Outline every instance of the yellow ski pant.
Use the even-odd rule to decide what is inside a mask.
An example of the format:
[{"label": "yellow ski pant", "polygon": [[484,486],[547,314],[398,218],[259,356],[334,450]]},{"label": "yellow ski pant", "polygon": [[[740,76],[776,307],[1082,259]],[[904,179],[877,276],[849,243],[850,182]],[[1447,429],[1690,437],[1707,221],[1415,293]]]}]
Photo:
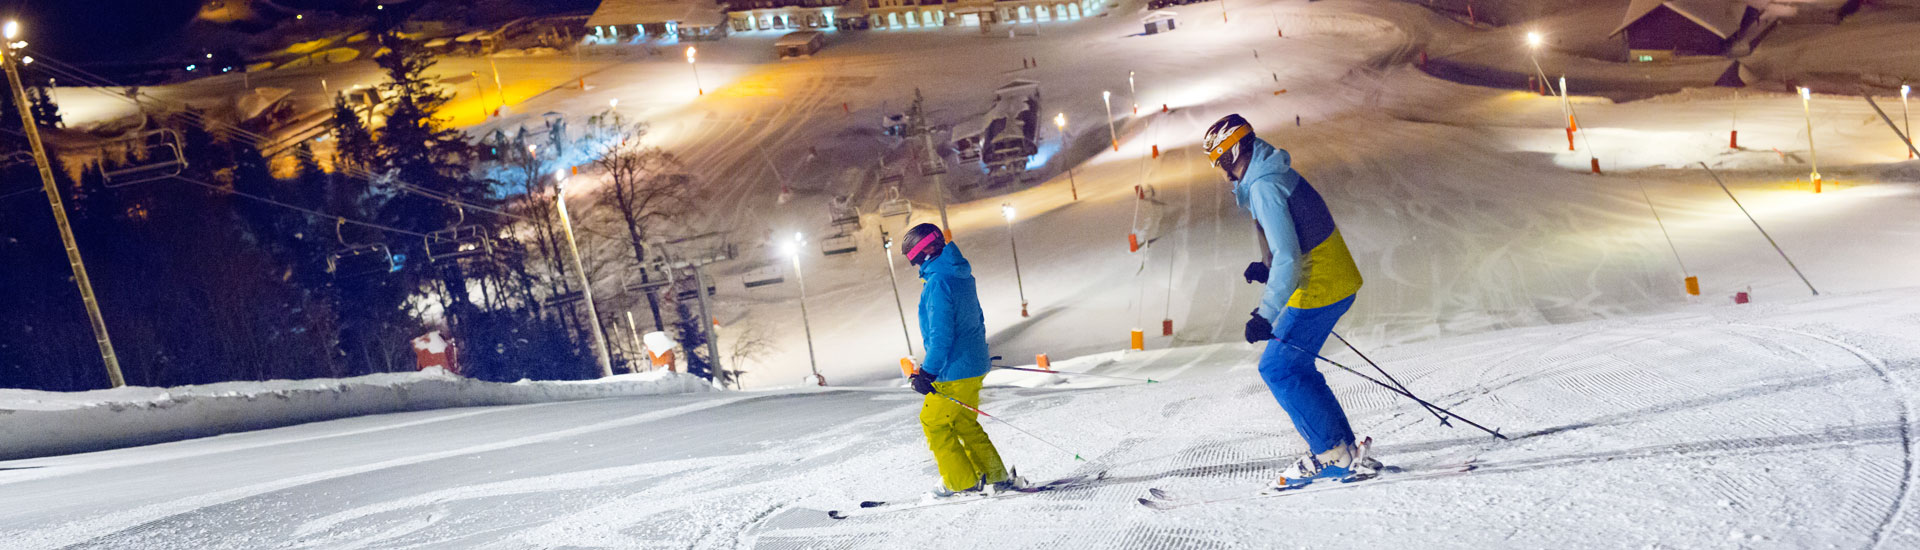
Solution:
[{"label": "yellow ski pant", "polygon": [[1007,480],[1009,476],[995,448],[977,419],[977,414],[942,396],[948,396],[974,407],[978,406],[984,376],[958,380],[932,383],[937,393],[926,395],[920,415],[920,419],[944,485],[949,491],[960,491],[972,488],[981,483],[993,483]]}]

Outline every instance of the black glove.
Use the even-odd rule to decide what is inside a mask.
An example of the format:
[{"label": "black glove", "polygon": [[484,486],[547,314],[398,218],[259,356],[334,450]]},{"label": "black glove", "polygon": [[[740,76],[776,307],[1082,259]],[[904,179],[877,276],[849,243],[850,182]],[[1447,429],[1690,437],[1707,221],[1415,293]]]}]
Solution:
[{"label": "black glove", "polygon": [[1263,318],[1256,309],[1252,314],[1251,319],[1247,322],[1245,330],[1245,338],[1248,343],[1256,343],[1262,341],[1273,339],[1273,328],[1270,322]]},{"label": "black glove", "polygon": [[1251,262],[1243,273],[1243,276],[1248,283],[1252,283],[1256,282],[1264,284],[1268,282],[1269,267],[1264,262]]},{"label": "black glove", "polygon": [[935,376],[924,371],[916,371],[910,378],[910,382],[913,389],[920,394],[925,395],[935,392],[933,384]]}]

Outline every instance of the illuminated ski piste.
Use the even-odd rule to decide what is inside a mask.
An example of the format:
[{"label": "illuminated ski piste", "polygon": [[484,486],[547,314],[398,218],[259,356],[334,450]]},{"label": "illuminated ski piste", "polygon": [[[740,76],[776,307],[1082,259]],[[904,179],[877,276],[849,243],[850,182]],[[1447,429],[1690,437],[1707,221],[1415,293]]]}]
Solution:
[{"label": "illuminated ski piste", "polygon": [[[585,91],[561,87],[529,98],[482,131],[560,111],[576,121],[618,99],[621,113],[653,124],[648,139],[682,156],[741,247],[741,260],[717,267],[723,354],[749,325],[769,334],[774,351],[745,364],[748,391],[378,415],[84,455],[0,462],[0,548],[115,547],[138,548],[749,548],[1788,547],[1908,547],[1920,544],[1912,453],[1914,360],[1920,353],[1918,170],[1861,99],[1818,95],[1811,102],[1826,189],[1811,193],[1801,98],[1785,93],[1695,91],[1628,104],[1576,96],[1584,135],[1568,152],[1557,99],[1440,81],[1411,66],[1421,49],[1474,32],[1407,2],[1233,2],[1224,25],[1215,2],[1178,7],[1178,31],[1138,38],[1138,4],[1011,39],[963,30],[840,33],[814,58],[772,62],[770,33],[747,33],[701,48],[702,97],[673,48],[654,58],[598,59]],[[1041,83],[1043,113],[1066,113],[1071,147],[1046,123],[1039,183],[950,205],[954,232],[976,267],[993,352],[1021,365],[1046,352],[1060,369],[1163,380],[1145,386],[1040,375],[992,375],[983,408],[1086,457],[1085,463],[989,420],[985,425],[1011,464],[1036,482],[1107,467],[1110,478],[1089,488],[839,521],[824,513],[862,501],[914,498],[936,478],[915,418],[919,397],[898,386],[897,359],[907,353],[887,284],[877,227],[900,234],[901,220],[868,216],[857,254],[821,257],[829,197],[855,191],[870,211],[880,190],[865,171],[886,146],[874,126],[923,91],[935,122],[954,125],[986,109],[993,89],[1016,77]],[[1330,491],[1155,511],[1134,503],[1152,487],[1200,499],[1253,493],[1305,449],[1251,368],[1260,349],[1237,341],[1259,291],[1238,275],[1258,254],[1248,219],[1194,146],[1207,123],[1239,111],[1323,192],[1368,282],[1338,330],[1422,397],[1515,438],[1501,443],[1463,426],[1444,428],[1418,406],[1331,366],[1322,369],[1380,459],[1409,472]],[[788,262],[778,244],[805,232],[809,316],[827,389],[793,388],[809,370],[794,282],[743,289],[742,273]],[[1815,298],[1695,161],[1709,163],[1822,294]],[[1000,204],[1012,203],[1030,318],[1021,318]],[[908,174],[914,221],[938,220],[931,191]],[[1100,91],[1111,91],[1120,151],[1110,149]],[[919,283],[901,262],[901,292],[911,313]],[[1131,329],[1147,331],[1147,352],[1123,352]],[[1326,356],[1374,374],[1335,341]],[[1737,113],[1742,150],[1727,149],[1726,120]],[[1127,72],[1135,72],[1141,114],[1131,117]],[[1126,236],[1137,227],[1149,245],[1129,254]],[[1704,295],[1686,296],[1684,276],[1699,276]],[[1473,472],[1411,479],[1472,462]],[[1593,156],[1608,174],[1587,174]]]}]

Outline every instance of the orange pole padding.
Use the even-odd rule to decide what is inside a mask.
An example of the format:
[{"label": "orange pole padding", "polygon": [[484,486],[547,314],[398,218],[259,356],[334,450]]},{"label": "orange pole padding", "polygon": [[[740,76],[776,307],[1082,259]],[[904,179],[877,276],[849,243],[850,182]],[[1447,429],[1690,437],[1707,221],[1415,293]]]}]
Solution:
[{"label": "orange pole padding", "polygon": [[579,79],[579,89],[584,90],[586,89],[586,86],[584,82],[584,78]]},{"label": "orange pole padding", "polygon": [[943,229],[943,238],[948,242],[953,242],[953,232],[949,229]]},{"label": "orange pole padding", "polygon": [[1112,140],[1112,146],[1113,150],[1117,152],[1119,150],[1118,147],[1117,139],[1113,139],[1115,140]]},{"label": "orange pole padding", "polygon": [[1023,301],[1021,308],[1021,316],[1024,318],[1030,317],[1028,307],[1028,303]]},{"label": "orange pole padding", "polygon": [[1574,131],[1578,131],[1577,121],[1574,116],[1570,114],[1568,117],[1568,126],[1570,130]]},{"label": "orange pole padding", "polygon": [[1685,286],[1686,290],[1689,295],[1698,296],[1701,294],[1698,278],[1695,276],[1690,276],[1685,278]]},{"label": "orange pole padding", "polygon": [[1144,350],[1144,334],[1142,330],[1136,329],[1131,331],[1130,348],[1131,350],[1140,351]]},{"label": "orange pole padding", "polygon": [[1129,252],[1137,252],[1140,248],[1140,246],[1137,233],[1130,232],[1128,236]]},{"label": "orange pole padding", "polygon": [[1137,184],[1135,187],[1137,199],[1144,200],[1144,190],[1143,186]]},{"label": "orange pole padding", "polygon": [[911,377],[916,368],[914,361],[911,357],[902,357],[899,362],[903,377]]},{"label": "orange pole padding", "polygon": [[1162,328],[1163,336],[1173,336],[1173,320],[1169,319],[1164,319],[1162,323]]},{"label": "orange pole padding", "polygon": [[1152,146],[1151,154],[1152,158],[1156,159],[1161,155],[1158,149],[1157,144]]},{"label": "orange pole padding", "polygon": [[579,166],[577,165],[573,165],[575,166],[571,166],[571,174],[574,175],[578,175],[579,173]]},{"label": "orange pole padding", "polygon": [[1047,354],[1036,354],[1036,366],[1041,369],[1051,370],[1049,358]]},{"label": "orange pole padding", "polygon": [[1566,131],[1567,138],[1569,145],[1569,151],[1575,151],[1574,140],[1574,131],[1570,126]]},{"label": "orange pole padding", "polygon": [[1170,111],[1168,105],[1163,103],[1162,113],[1169,113]]},{"label": "orange pole padding", "polygon": [[1823,179],[1815,179],[1813,183],[1814,183],[1814,190],[1813,192],[1817,194],[1822,192]]},{"label": "orange pole padding", "polygon": [[1738,130],[1733,130],[1730,134],[1729,148],[1734,149],[1738,149]]},{"label": "orange pole padding", "polygon": [[1596,175],[1601,175],[1602,173],[1600,166],[1600,164],[1596,158],[1590,158],[1591,166],[1591,172]]}]

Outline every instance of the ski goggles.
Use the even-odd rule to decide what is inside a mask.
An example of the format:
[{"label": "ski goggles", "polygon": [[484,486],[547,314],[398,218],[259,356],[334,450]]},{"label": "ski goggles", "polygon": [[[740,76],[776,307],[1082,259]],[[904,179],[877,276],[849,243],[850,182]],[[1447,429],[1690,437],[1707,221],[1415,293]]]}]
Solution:
[{"label": "ski goggles", "polygon": [[1249,133],[1248,127],[1243,125],[1235,128],[1223,136],[1219,137],[1217,142],[1206,144],[1205,150],[1212,165],[1218,167],[1225,163],[1231,164],[1234,159],[1230,154],[1235,146]]},{"label": "ski goggles", "polygon": [[916,265],[925,260],[921,255],[924,251],[938,241],[943,236],[937,233],[930,233],[922,239],[909,250],[907,257],[911,263]]}]

